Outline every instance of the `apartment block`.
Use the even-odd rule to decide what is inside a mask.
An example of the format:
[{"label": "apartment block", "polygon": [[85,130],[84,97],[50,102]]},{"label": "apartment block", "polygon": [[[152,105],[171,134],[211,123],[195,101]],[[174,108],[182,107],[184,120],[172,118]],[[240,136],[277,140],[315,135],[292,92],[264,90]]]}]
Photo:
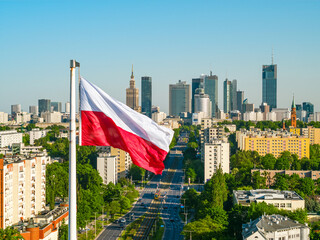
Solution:
[{"label": "apartment block", "polygon": [[0,125],[1,123],[4,124],[8,123],[8,113],[2,112],[0,112]]},{"label": "apartment block", "polygon": [[45,210],[46,190],[46,169],[47,157],[43,156],[28,158],[20,156],[16,158],[10,158],[0,159],[0,206],[0,227],[5,228],[19,222],[19,221],[35,217],[38,212]]},{"label": "apartment block", "polygon": [[209,142],[205,142],[203,145],[202,161],[204,161],[204,181],[206,182],[211,179],[212,176],[217,170],[220,166],[222,169],[223,173],[228,173],[230,172],[229,161],[229,144],[228,142],[224,142],[221,140],[212,140]]},{"label": "apartment block", "polygon": [[0,134],[0,146],[1,148],[5,147],[10,146],[14,143],[22,143],[22,133],[19,133],[15,130],[10,130],[6,131],[1,131]]},{"label": "apartment block", "polygon": [[238,146],[240,150],[251,151],[258,151],[259,155],[263,156],[269,153],[274,155],[277,159],[283,151],[288,151],[293,154],[297,154],[300,159],[304,157],[309,158],[310,153],[309,152],[310,141],[308,137],[294,135],[294,134],[289,132],[271,131],[262,131],[259,129],[252,129],[249,131],[241,129],[243,130],[237,132],[236,134]]},{"label": "apartment block", "polygon": [[39,139],[46,136],[49,131],[50,130],[40,130],[39,128],[36,128],[32,129],[30,132],[29,130],[30,140],[30,145],[34,145],[35,140]]},{"label": "apartment block", "polygon": [[276,208],[281,209],[292,211],[299,209],[305,209],[305,202],[303,198],[294,191],[285,191],[270,189],[257,189],[255,190],[233,190],[233,198],[234,204],[240,204],[244,206],[250,206],[250,204],[254,202],[257,203],[265,202],[265,203],[274,205]]},{"label": "apartment block", "polygon": [[132,164],[132,161],[130,156],[129,153],[126,152],[120,149],[110,147],[110,152],[111,156],[116,156],[117,158],[116,166],[117,168],[117,179],[124,178],[126,177],[129,171]]},{"label": "apartment block", "polygon": [[102,153],[99,153],[99,155],[97,159],[97,169],[99,173],[103,180],[104,185],[105,184],[109,184],[107,183],[111,182],[115,184],[118,182],[117,161],[117,156],[111,156],[110,153],[104,153],[106,152]]},{"label": "apartment block", "polygon": [[42,112],[41,114],[41,118],[45,119],[44,120],[44,122],[49,123],[61,123],[62,115],[60,112]]},{"label": "apartment block", "polygon": [[307,224],[301,224],[298,222],[292,220],[285,216],[279,215],[264,215],[259,218],[242,225],[242,232],[243,240],[267,239],[268,240],[285,240],[289,239],[296,240],[306,240],[310,239],[309,235],[310,233],[310,229]]}]

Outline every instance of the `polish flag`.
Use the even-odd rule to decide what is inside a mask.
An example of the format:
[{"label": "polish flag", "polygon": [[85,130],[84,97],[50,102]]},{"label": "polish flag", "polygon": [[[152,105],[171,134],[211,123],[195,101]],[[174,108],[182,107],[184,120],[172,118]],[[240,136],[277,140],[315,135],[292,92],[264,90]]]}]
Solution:
[{"label": "polish flag", "polygon": [[81,121],[81,145],[100,146],[110,146],[121,149],[129,153],[134,164],[152,172],[156,174],[161,174],[164,168],[163,162],[169,150],[169,146],[173,137],[173,131],[157,124],[150,118],[135,111],[126,105],[112,98],[98,87],[81,77],[80,86],[80,99]]}]

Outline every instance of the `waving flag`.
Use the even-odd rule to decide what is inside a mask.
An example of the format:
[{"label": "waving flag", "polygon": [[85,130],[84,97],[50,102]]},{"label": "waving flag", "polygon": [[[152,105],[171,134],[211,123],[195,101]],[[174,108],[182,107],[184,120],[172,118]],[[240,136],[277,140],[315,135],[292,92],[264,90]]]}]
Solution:
[{"label": "waving flag", "polygon": [[157,124],[152,120],[146,116],[139,113],[122,103],[112,98],[98,87],[81,77],[80,88],[81,131],[81,144],[95,146],[110,146],[121,149],[129,153],[134,164],[157,174],[161,174],[164,168],[163,161],[168,153],[173,134],[172,130]]}]

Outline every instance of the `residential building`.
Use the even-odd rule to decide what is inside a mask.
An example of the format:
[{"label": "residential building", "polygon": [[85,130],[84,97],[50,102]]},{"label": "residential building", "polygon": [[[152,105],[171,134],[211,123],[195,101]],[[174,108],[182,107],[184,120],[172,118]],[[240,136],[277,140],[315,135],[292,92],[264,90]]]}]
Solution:
[{"label": "residential building", "polygon": [[311,146],[313,144],[320,144],[320,128],[315,128],[312,126],[308,126],[307,130],[308,131],[304,130],[305,134],[306,132],[308,133],[303,135],[306,136],[310,139],[310,142]]},{"label": "residential building", "polygon": [[231,84],[232,86],[231,90],[232,100],[231,107],[231,111],[236,110],[237,110],[237,81],[238,80],[234,79]]},{"label": "residential building", "polygon": [[44,120],[44,122],[49,123],[61,123],[62,115],[60,112],[41,112],[41,118],[45,119]]},{"label": "residential building", "polygon": [[260,129],[251,129],[250,131],[242,129],[236,132],[236,137],[239,149],[246,151],[258,151],[259,155],[263,156],[269,153],[274,155],[277,159],[283,151],[288,151],[293,154],[297,154],[300,159],[304,157],[309,158],[310,153],[309,149],[310,141],[308,137],[295,135],[289,132],[271,131],[267,130],[262,132]]},{"label": "residential building", "polygon": [[26,112],[19,112],[21,113],[16,113],[16,115],[15,119],[17,124],[21,123],[25,123],[30,122],[31,118],[31,114]]},{"label": "residential building", "polygon": [[276,120],[274,121],[279,121],[292,119],[291,118],[291,112],[289,108],[273,108],[271,112],[274,112],[276,116]]},{"label": "residential building", "polygon": [[227,137],[225,131],[224,126],[220,126],[216,125],[217,126],[214,126],[206,128],[202,131],[201,130],[201,135],[200,140],[201,138],[201,144],[210,142],[216,139],[224,140],[224,142],[227,142]]},{"label": "residential building", "polygon": [[217,118],[218,113],[218,76],[216,75],[212,75],[212,73],[210,70],[210,75],[205,77],[204,85],[205,93],[209,95],[210,100],[212,104],[212,108],[211,112],[212,116],[213,117]]},{"label": "residential building", "polygon": [[37,213],[45,210],[46,196],[46,156],[27,158],[23,158],[23,156],[19,156],[18,158],[10,158],[0,159],[0,186],[3,187],[0,202],[0,227],[5,228],[19,222],[22,219],[29,219],[35,217]]},{"label": "residential building", "polygon": [[141,78],[141,111],[150,118],[152,117],[152,78],[147,76]]},{"label": "residential building", "polygon": [[312,180],[316,180],[320,178],[320,171],[306,170],[277,170],[257,169],[253,169],[252,168],[251,173],[258,171],[262,177],[266,177],[266,184],[269,188],[269,186],[273,185],[275,179],[274,178],[276,174],[288,175],[291,176],[291,175],[296,174],[301,178],[311,178]]},{"label": "residential building", "polygon": [[47,112],[51,112],[51,100],[47,99],[39,99],[38,102],[38,107],[40,116],[42,114],[40,113]]},{"label": "residential building", "polygon": [[99,153],[98,157],[97,158],[97,170],[99,173],[102,179],[104,184],[107,184],[111,182],[115,184],[118,182],[117,162],[117,156],[111,156],[110,153],[104,153],[106,152],[102,153]]},{"label": "residential building", "polygon": [[224,108],[223,108],[225,113],[229,113],[232,109],[231,110],[232,102],[232,85],[231,80],[230,82],[227,78],[224,82],[224,101],[223,105],[224,103]]},{"label": "residential building", "polygon": [[51,102],[51,107],[53,107],[53,110],[51,111],[60,112],[61,114],[62,110],[62,103],[60,102]]},{"label": "residential building", "polygon": [[265,202],[266,204],[270,204],[275,206],[276,208],[285,210],[292,211],[299,209],[305,209],[305,202],[303,198],[298,194],[294,191],[286,191],[270,189],[256,189],[254,190],[233,190],[233,200],[234,204],[239,204],[245,206],[250,206],[250,204],[254,202],[257,203]]},{"label": "residential building", "polygon": [[8,113],[2,112],[0,112],[0,124],[4,124],[8,123]]},{"label": "residential building", "polygon": [[49,130],[46,129],[42,130],[38,129],[40,128],[35,128],[30,131],[29,130],[30,141],[30,145],[34,145],[35,140],[39,139],[46,136],[49,131]]},{"label": "residential building", "polygon": [[190,104],[192,104],[191,109],[192,113],[194,113],[194,97],[196,89],[200,88],[200,84],[203,84],[203,80],[205,79],[202,78],[193,78],[192,81],[191,99],[192,103]]},{"label": "residential building", "polygon": [[237,102],[237,110],[241,112],[243,111],[242,106],[244,99],[244,91],[239,91],[241,90],[237,91],[237,98],[236,96]]},{"label": "residential building", "polygon": [[188,84],[184,81],[179,80],[179,82],[175,84],[170,84],[169,87],[169,115],[172,116],[178,116],[182,112],[191,112],[191,98],[190,85]]},{"label": "residential building", "polygon": [[155,112],[153,113],[152,114],[152,120],[159,124],[167,117],[166,113],[162,112]]},{"label": "residential building", "polygon": [[39,106],[29,106],[29,113],[32,115],[38,115],[39,114],[38,107]]},{"label": "residential building", "polygon": [[263,121],[265,121],[269,118],[267,116],[270,111],[270,108],[267,103],[262,103],[260,106],[261,111],[263,114]]},{"label": "residential building", "polygon": [[262,68],[262,102],[263,102],[267,103],[270,107],[270,109],[277,108],[277,65],[271,64],[273,65],[263,65]]},{"label": "residential building", "polygon": [[12,146],[13,143],[22,143],[22,133],[19,133],[15,130],[9,130],[5,131],[0,131],[0,147],[3,147]]},{"label": "residential building", "polygon": [[135,87],[135,81],[133,73],[133,65],[132,68],[132,72],[131,77],[130,84],[129,88],[126,89],[126,105],[135,110],[137,110],[139,107],[139,89]]},{"label": "residential building", "polygon": [[254,220],[242,225],[242,232],[243,240],[254,240],[258,239],[265,240],[288,240],[286,239],[292,240],[296,239],[297,240],[310,240],[310,229],[307,224],[301,224],[297,221],[294,221],[285,216],[279,215],[264,215]]},{"label": "residential building", "polygon": [[204,181],[206,182],[211,179],[212,175],[221,167],[223,173],[229,173],[230,170],[229,165],[229,144],[228,142],[224,142],[221,140],[216,139],[209,142],[204,143],[203,148],[202,161],[204,161]]},{"label": "residential building", "polygon": [[314,117],[314,121],[319,122],[320,122],[320,112],[315,112]]},{"label": "residential building", "polygon": [[210,100],[209,95],[204,93],[204,89],[200,87],[201,88],[196,89],[194,96],[194,113],[196,113],[203,112],[205,117],[210,117],[213,115],[211,114],[212,108],[212,103]]},{"label": "residential building", "polygon": [[132,163],[131,157],[130,157],[129,153],[126,152],[120,149],[110,147],[110,155],[112,156],[116,156],[117,161],[116,161],[117,179],[124,178],[126,177],[131,167]]}]

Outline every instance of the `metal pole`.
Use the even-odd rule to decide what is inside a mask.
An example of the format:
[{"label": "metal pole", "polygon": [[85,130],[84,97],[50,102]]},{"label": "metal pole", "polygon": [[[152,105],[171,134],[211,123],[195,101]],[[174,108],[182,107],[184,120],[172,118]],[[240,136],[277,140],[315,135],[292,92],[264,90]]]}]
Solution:
[{"label": "metal pole", "polygon": [[95,214],[95,237],[96,235],[96,212]]},{"label": "metal pole", "polygon": [[76,97],[75,76],[76,61],[71,59],[70,63],[70,104],[71,108],[70,115],[70,134],[69,157],[69,240],[73,240],[77,239],[77,229],[76,198],[77,200],[76,191],[76,125],[75,121],[76,113]]}]

